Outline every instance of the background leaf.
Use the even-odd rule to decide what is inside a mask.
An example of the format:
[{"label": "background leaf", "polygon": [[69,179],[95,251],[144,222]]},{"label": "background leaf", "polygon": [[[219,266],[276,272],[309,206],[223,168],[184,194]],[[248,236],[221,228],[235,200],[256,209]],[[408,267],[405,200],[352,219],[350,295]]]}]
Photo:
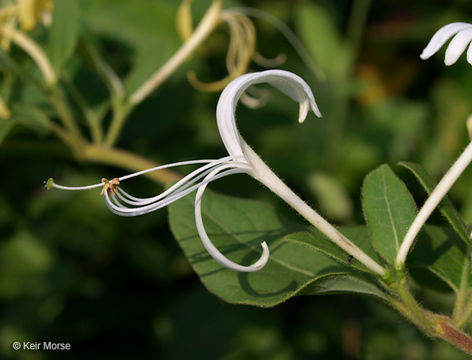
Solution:
[{"label": "background leaf", "polygon": [[348,192],[340,181],[327,173],[319,172],[312,172],[307,178],[307,182],[310,189],[313,193],[318,201],[318,203],[322,213],[326,214],[328,218],[340,221],[348,219],[352,214],[353,207],[351,199]]},{"label": "background leaf", "polygon": [[[181,43],[175,28],[175,21],[176,3],[170,4],[164,2],[140,0],[129,1],[125,0],[82,0],[80,4],[85,16],[85,21],[94,33],[106,39],[111,39],[119,42],[121,49],[115,45],[114,52],[119,51],[122,58],[129,59],[131,67],[125,79],[125,85],[130,93],[135,90],[159,68],[177,50]],[[113,59],[109,62],[113,65]]]},{"label": "background leaf", "polygon": [[382,257],[393,265],[397,253],[403,239],[409,227],[413,221],[416,215],[416,206],[411,196],[403,182],[396,176],[388,165],[382,165],[366,176],[362,188],[363,207],[373,246]]},{"label": "background leaf", "polygon": [[72,54],[76,46],[79,30],[79,11],[76,0],[62,0],[54,2],[52,18],[52,22],[49,34],[48,50],[52,65],[56,72],[60,72],[62,67]]},{"label": "background leaf", "polygon": [[50,123],[49,119],[45,113],[40,109],[36,107],[32,106],[19,106],[14,106],[13,120],[20,124],[25,126],[31,129],[41,135],[47,134],[50,129]]},{"label": "background leaf", "polygon": [[[462,270],[466,254],[466,246],[460,239],[452,229],[436,226],[426,225],[420,234],[413,250],[408,256],[408,266],[418,266],[426,268],[443,280],[457,293],[460,286]],[[471,282],[471,276],[469,273],[469,285]]]},{"label": "background leaf", "polygon": [[11,130],[15,124],[15,121],[11,119],[6,120],[2,119],[0,119],[0,145]]},{"label": "background leaf", "polygon": [[324,7],[317,3],[304,3],[297,7],[296,18],[296,23],[298,31],[304,43],[315,60],[326,72],[337,77],[341,76],[346,72],[349,61],[349,53],[347,47],[344,42],[332,16]]},{"label": "background leaf", "polygon": [[[224,268],[209,256],[201,243],[196,229],[194,217],[194,201],[192,197],[186,197],[170,206],[170,224],[173,232],[192,266],[208,289],[213,293],[230,303],[239,303],[263,306],[273,306],[295,295],[305,287],[327,277],[349,274],[355,277],[357,273],[347,264],[342,264],[319,250],[293,241],[284,241],[284,237],[294,228],[276,214],[274,209],[260,202],[228,197],[207,192],[203,201],[203,217],[207,232],[215,245],[231,260],[248,265],[255,261],[260,255],[260,243],[266,240],[271,250],[270,260],[262,270],[251,273],[240,273]],[[341,291],[340,283],[333,280],[321,286],[324,292],[329,292],[331,283],[333,292]],[[360,293],[366,293],[365,286],[358,286],[357,280],[350,285],[347,284],[350,278],[344,278],[345,287],[353,291],[360,287]],[[318,290],[312,289],[313,294]]]}]

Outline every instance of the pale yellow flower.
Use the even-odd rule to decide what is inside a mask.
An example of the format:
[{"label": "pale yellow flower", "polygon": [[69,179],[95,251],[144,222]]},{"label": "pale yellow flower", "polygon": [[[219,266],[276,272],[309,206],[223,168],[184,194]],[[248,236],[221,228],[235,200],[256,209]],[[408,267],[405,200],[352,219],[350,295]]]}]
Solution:
[{"label": "pale yellow flower", "polygon": [[[223,10],[220,14],[220,21],[227,24],[230,36],[228,50],[226,56],[226,67],[228,71],[228,75],[221,79],[216,81],[206,83],[199,80],[194,72],[190,71],[187,75],[190,82],[195,88],[205,91],[217,91],[221,90],[231,81],[246,72],[248,67],[255,52],[256,44],[256,31],[254,25],[248,17],[236,11],[228,10]],[[177,15],[177,30],[183,41],[188,40],[193,32],[193,23],[191,11],[191,6],[192,0],[183,0],[179,8]]]},{"label": "pale yellow flower", "polygon": [[39,22],[49,26],[51,19],[51,13],[53,8],[53,4],[52,0],[17,0],[17,1],[0,9],[0,45],[4,50],[8,50],[10,45],[11,35],[8,30],[14,28],[19,23],[22,30],[25,31],[29,31],[35,28]]}]

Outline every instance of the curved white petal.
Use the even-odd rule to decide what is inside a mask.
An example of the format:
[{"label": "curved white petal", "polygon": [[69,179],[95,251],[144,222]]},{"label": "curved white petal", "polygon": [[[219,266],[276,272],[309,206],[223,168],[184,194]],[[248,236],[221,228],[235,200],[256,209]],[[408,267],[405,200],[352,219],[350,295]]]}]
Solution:
[{"label": "curved white petal", "polygon": [[[201,212],[201,202],[203,194],[209,182],[213,180],[219,172],[227,168],[235,167],[231,165],[226,165],[213,171],[204,179],[203,184],[198,189],[195,200],[195,215],[197,230],[203,245],[210,255],[220,264],[230,269],[242,272],[254,272],[259,270],[264,267],[269,259],[269,250],[265,241],[261,243],[262,249],[262,254],[258,261],[249,266],[245,266],[235,263],[224,256],[213,244],[209,238],[204,227]],[[241,169],[241,172],[246,172],[245,169]]]},{"label": "curved white petal", "polygon": [[217,122],[221,137],[228,152],[234,159],[245,159],[241,147],[241,138],[236,126],[235,113],[236,107],[239,100],[244,91],[251,85],[263,83],[267,83],[275,87],[300,104],[299,117],[299,122],[303,122],[310,108],[318,117],[322,116],[317,106],[312,92],[310,88],[303,79],[293,73],[281,70],[267,70],[267,71],[252,73],[243,75],[235,79],[225,88],[220,97],[217,107]]},{"label": "curved white petal", "polygon": [[472,26],[471,26],[461,31],[456,35],[453,38],[447,48],[445,55],[445,64],[448,66],[454,64],[465,50],[467,46],[468,46],[472,39]]},{"label": "curved white petal", "polygon": [[442,27],[435,33],[426,47],[420,56],[423,60],[427,59],[437,52],[452,36],[459,32],[472,26],[471,24],[467,23],[459,22],[455,22],[457,23],[452,23]]},{"label": "curved white petal", "polygon": [[467,51],[467,60],[472,66],[472,44],[470,44]]}]

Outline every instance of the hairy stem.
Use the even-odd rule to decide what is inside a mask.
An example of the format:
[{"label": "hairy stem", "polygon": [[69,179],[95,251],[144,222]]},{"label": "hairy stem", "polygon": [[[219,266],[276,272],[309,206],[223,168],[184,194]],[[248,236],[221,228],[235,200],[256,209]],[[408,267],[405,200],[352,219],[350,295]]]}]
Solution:
[{"label": "hairy stem", "polygon": [[380,265],[347,238],[313,209],[309,206],[288,187],[262,160],[243,140],[241,144],[245,157],[254,170],[248,173],[259,181],[282,199],[335,244],[358,260],[375,274],[383,277],[388,275],[387,270]]},{"label": "hairy stem", "polygon": [[425,312],[421,306],[417,302],[413,295],[409,291],[407,283],[406,278],[399,280],[397,289],[397,293],[408,310],[416,321],[417,325],[428,332],[430,331],[431,327],[430,321],[428,319]]},{"label": "hairy stem", "polygon": [[[156,164],[149,160],[124,150],[90,144],[83,147],[80,154],[80,158],[86,161],[94,163],[116,166],[132,172],[139,171],[157,166]],[[159,170],[161,171],[151,172],[145,175],[156,182],[164,185],[181,179],[181,176],[169,170]]]},{"label": "hairy stem", "polygon": [[463,310],[454,320],[454,325],[459,328],[461,328],[465,326],[472,314],[472,296],[471,294],[469,298],[466,302],[464,306]]},{"label": "hairy stem", "polygon": [[437,329],[438,333],[438,337],[444,340],[460,349],[468,354],[472,355],[472,340],[471,336],[463,332],[452,325],[451,325],[447,319],[439,319]]}]

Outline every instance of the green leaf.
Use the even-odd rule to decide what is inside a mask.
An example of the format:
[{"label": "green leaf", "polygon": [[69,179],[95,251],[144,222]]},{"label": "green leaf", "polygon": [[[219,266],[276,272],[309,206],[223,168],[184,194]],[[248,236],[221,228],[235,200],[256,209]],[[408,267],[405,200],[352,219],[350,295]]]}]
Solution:
[{"label": "green leaf", "polygon": [[[361,271],[371,273],[371,271],[343,250],[327,239],[324,235],[314,229],[312,232],[300,232],[291,234],[286,237],[286,241],[291,241],[306,245],[316,251],[319,251],[331,257],[339,262],[355,268]],[[366,226],[356,226],[354,227],[340,227],[338,230],[359,247],[368,255],[377,262],[381,263],[381,260],[370,244],[370,238]]]},{"label": "green leaf", "polygon": [[322,295],[346,293],[360,294],[373,296],[388,302],[388,299],[385,294],[375,285],[371,282],[351,275],[339,275],[337,276],[327,277],[320,279],[320,280],[310,284],[300,292],[300,295]]},{"label": "green leaf", "polygon": [[[413,250],[408,257],[408,262],[409,266],[418,266],[426,268],[443,280],[457,293],[460,286],[462,270],[466,254],[466,246],[452,229],[436,226],[426,225],[420,234]],[[471,285],[471,273],[467,282]]]},{"label": "green leaf", "polygon": [[411,195],[402,181],[396,176],[388,165],[382,165],[366,176],[364,182],[362,192],[364,213],[365,215],[373,246],[382,257],[393,265],[397,253],[401,243],[416,215],[416,207]]},{"label": "green leaf", "polygon": [[343,40],[332,15],[321,5],[313,3],[301,3],[296,10],[296,22],[297,30],[303,42],[314,59],[326,72],[337,77],[342,77],[346,72],[349,62],[349,51]]},{"label": "green leaf", "polygon": [[[330,276],[349,275],[356,277],[357,273],[353,267],[341,263],[320,251],[297,242],[284,240],[285,236],[297,228],[279,216],[272,207],[257,201],[234,198],[215,194],[208,191],[203,198],[202,213],[207,233],[217,248],[230,259],[240,264],[249,265],[259,258],[261,251],[260,242],[267,241],[271,252],[269,261],[262,270],[251,273],[241,273],[224,268],[211,258],[202,245],[196,229],[194,215],[194,198],[189,196],[171,205],[169,211],[171,229],[191,264],[209,291],[230,303],[247,304],[261,306],[274,306],[297,294],[308,285]],[[340,291],[339,284],[333,283],[333,291]],[[354,283],[349,289],[356,289]],[[329,288],[328,281],[323,287]],[[362,293],[367,292],[363,288]]]},{"label": "green leaf", "polygon": [[36,107],[23,105],[24,106],[16,105],[13,108],[13,118],[17,123],[25,126],[33,130],[41,135],[47,134],[50,130],[50,120],[42,110]]},{"label": "green leaf", "polygon": [[39,86],[41,86],[39,81],[28,73],[22,70],[11,57],[7,52],[0,48],[0,68],[3,72],[13,74],[20,77],[25,81],[29,81]]},{"label": "green leaf", "polygon": [[[446,196],[439,205],[439,211],[443,214],[460,237],[467,244],[471,245],[472,243],[468,233],[467,227],[462,218],[454,206],[450,199]],[[401,162],[398,164],[411,171],[424,188],[429,196],[432,192],[437,184],[433,177],[420,165],[412,162]]]},{"label": "green leaf", "polygon": [[10,119],[6,120],[0,119],[0,145],[4,140],[15,124],[16,123],[15,121]]},{"label": "green leaf", "polygon": [[61,0],[54,3],[54,10],[52,16],[52,23],[49,31],[48,48],[52,65],[57,74],[59,73],[62,67],[73,53],[76,46],[79,32],[79,11],[76,0]]}]

